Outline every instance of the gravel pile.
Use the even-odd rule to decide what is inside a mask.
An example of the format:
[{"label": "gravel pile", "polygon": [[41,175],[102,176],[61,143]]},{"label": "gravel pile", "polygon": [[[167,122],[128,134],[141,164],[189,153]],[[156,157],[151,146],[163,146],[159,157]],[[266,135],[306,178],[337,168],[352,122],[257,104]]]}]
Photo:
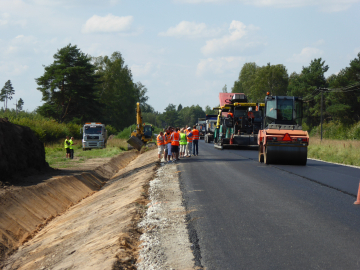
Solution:
[{"label": "gravel pile", "polygon": [[145,217],[138,225],[140,229],[144,232],[140,239],[142,242],[137,267],[139,270],[166,269],[193,269],[194,265],[194,261],[185,220],[185,209],[182,205],[182,196],[179,185],[179,180],[177,168],[176,164],[163,164],[158,170],[155,179],[150,182],[149,195],[151,201],[148,205],[148,209]]}]

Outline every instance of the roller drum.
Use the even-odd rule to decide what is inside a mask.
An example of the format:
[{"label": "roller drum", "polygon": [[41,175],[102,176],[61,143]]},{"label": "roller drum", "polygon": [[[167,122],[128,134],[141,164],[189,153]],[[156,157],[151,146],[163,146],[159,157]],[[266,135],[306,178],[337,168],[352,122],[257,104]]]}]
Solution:
[{"label": "roller drum", "polygon": [[266,145],[264,153],[264,162],[267,164],[283,164],[302,165],[306,165],[307,159],[307,146],[299,145]]}]

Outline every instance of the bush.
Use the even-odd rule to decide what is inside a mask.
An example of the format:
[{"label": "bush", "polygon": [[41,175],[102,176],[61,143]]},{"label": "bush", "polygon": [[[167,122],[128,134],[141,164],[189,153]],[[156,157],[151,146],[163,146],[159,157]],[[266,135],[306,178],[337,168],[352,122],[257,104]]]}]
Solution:
[{"label": "bush", "polygon": [[134,124],[126,128],[122,131],[117,134],[119,135],[116,135],[116,138],[125,139],[129,139],[131,135],[131,131],[132,133],[135,129],[136,131],[136,125]]},{"label": "bush", "polygon": [[59,123],[55,120],[50,118],[46,118],[34,112],[19,112],[18,114],[13,110],[9,110],[6,112],[0,112],[0,118],[8,118],[8,120],[14,124],[25,126],[29,127],[36,134],[40,141],[44,142],[48,142],[55,141],[61,138],[65,138],[67,136],[72,136],[77,139],[81,138],[81,134],[79,132],[81,126],[73,123],[69,123],[67,124],[63,123]]},{"label": "bush", "polygon": [[[339,122],[333,121],[332,122],[326,123],[323,124],[323,138],[327,139],[346,140],[359,140],[360,138],[360,122],[357,123],[351,126],[347,126]],[[321,132],[321,127],[320,125],[318,126],[313,128],[310,133],[310,136],[320,136]]]},{"label": "bush", "polygon": [[108,136],[117,134],[119,132],[114,127],[110,125],[106,125],[106,129],[108,134]]}]

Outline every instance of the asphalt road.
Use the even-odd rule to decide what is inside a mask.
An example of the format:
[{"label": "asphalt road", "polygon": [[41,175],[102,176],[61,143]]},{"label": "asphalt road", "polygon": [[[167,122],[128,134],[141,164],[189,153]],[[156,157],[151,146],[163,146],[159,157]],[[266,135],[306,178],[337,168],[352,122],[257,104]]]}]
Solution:
[{"label": "asphalt road", "polygon": [[257,150],[215,150],[212,144],[205,144],[202,140],[199,144],[199,156],[184,159],[179,162],[180,177],[184,200],[188,212],[190,236],[194,246],[194,253],[197,258],[197,263],[207,269],[360,269],[360,206],[354,205],[359,183],[360,169],[308,160],[308,166],[265,165],[257,162]]}]

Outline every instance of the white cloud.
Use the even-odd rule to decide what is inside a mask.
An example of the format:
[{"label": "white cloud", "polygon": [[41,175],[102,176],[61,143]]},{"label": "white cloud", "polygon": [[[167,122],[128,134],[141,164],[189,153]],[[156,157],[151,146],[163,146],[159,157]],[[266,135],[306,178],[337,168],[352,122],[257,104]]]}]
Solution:
[{"label": "white cloud", "polygon": [[170,27],[166,32],[163,32],[159,33],[159,36],[183,37],[211,37],[215,36],[219,34],[221,30],[219,28],[215,29],[209,29],[206,25],[205,23],[198,23],[186,21],[183,21],[174,27]]},{"label": "white cloud", "polygon": [[325,44],[325,41],[323,39],[319,39],[321,40],[316,41],[314,45],[317,46],[319,46]]},{"label": "white cloud", "polygon": [[105,32],[120,32],[124,31],[129,30],[131,25],[133,21],[133,17],[131,16],[120,17],[112,15],[113,14],[108,14],[107,16],[103,17],[96,15],[93,16],[89,19],[86,22],[82,29],[83,33]]},{"label": "white cloud", "polygon": [[152,67],[153,65],[149,62],[144,65],[132,65],[130,69],[131,69],[133,75],[136,76],[144,76],[149,74],[152,69]]},{"label": "white cloud", "polygon": [[17,76],[22,74],[26,71],[27,71],[29,67],[20,63],[13,61],[11,62],[0,62],[0,72],[5,74],[8,76]]},{"label": "white cloud", "polygon": [[320,57],[323,53],[323,51],[319,49],[310,47],[305,47],[307,48],[303,48],[301,52],[298,54],[293,54],[293,56],[291,58],[287,59],[287,61],[297,63],[307,63],[314,59],[315,58]]},{"label": "white cloud", "polygon": [[201,59],[197,66],[197,68],[196,72],[197,76],[201,76],[205,74],[206,73],[218,74],[222,74],[232,72],[232,71],[236,73],[240,70],[241,66],[245,61],[245,57],[219,57],[217,58],[213,58]]},{"label": "white cloud", "polygon": [[322,11],[329,12],[337,12],[349,9],[353,4],[360,2],[360,0],[175,0],[175,2],[194,4],[207,3],[215,3],[234,2],[238,2],[243,3],[248,5],[252,5],[262,7],[290,8],[294,8],[308,6],[318,6]]},{"label": "white cloud", "polygon": [[233,55],[242,52],[246,49],[259,46],[261,43],[258,38],[253,36],[253,35],[259,28],[252,25],[247,26],[241,22],[233,20],[229,27],[229,34],[223,36],[223,37],[206,41],[206,45],[201,48],[201,52],[206,55],[217,53],[228,54]]}]

